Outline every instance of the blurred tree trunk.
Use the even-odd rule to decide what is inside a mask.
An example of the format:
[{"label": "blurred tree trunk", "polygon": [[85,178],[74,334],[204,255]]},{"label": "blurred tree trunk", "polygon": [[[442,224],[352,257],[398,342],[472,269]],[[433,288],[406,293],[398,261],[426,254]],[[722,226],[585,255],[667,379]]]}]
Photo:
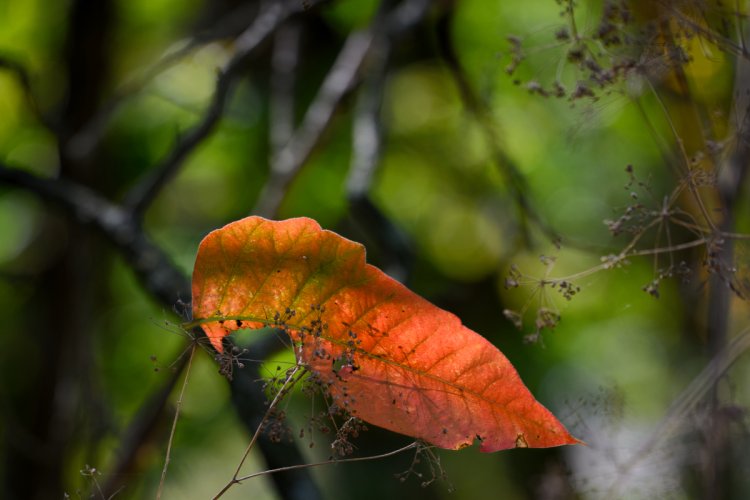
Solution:
[{"label": "blurred tree trunk", "polygon": [[[101,409],[93,372],[92,331],[92,314],[106,298],[103,268],[107,266],[106,252],[101,243],[87,228],[50,210],[46,216],[38,245],[46,255],[47,266],[34,278],[38,283],[26,306],[27,330],[22,333],[34,339],[32,356],[39,360],[18,382],[25,385],[22,398],[15,401],[12,413],[20,417],[16,423],[20,435],[28,438],[10,442],[5,459],[6,499],[22,498],[41,499],[60,498],[68,486],[63,479],[70,470],[83,469],[86,464],[77,462],[71,455],[82,431],[93,436],[101,422]],[[61,175],[101,191],[108,173],[97,167],[108,163],[90,160],[78,161],[70,153],[67,142],[93,115],[98,108],[109,65],[108,36],[113,17],[113,3],[108,0],[76,0],[70,6],[65,50],[66,98],[56,120]]]}]

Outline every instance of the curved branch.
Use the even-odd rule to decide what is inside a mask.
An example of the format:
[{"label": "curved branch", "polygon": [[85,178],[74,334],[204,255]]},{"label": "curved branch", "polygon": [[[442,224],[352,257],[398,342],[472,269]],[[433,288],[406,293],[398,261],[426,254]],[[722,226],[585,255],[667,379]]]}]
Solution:
[{"label": "curved branch", "polygon": [[432,3],[427,0],[406,0],[382,18],[378,18],[366,29],[350,34],[307,111],[301,125],[285,146],[275,156],[271,163],[271,170],[269,179],[262,191],[253,213],[271,218],[275,216],[290,184],[302,168],[332,121],[333,116],[341,101],[357,84],[361,67],[371,51],[377,37],[384,36],[389,39],[398,36],[421,21]]},{"label": "curved branch", "polygon": [[81,185],[63,178],[52,179],[39,177],[30,173],[0,163],[0,182],[10,185],[24,188],[39,195],[44,199],[59,204],[75,216],[81,224],[94,226],[105,236],[124,257],[146,289],[162,303],[171,306],[181,297],[189,297],[191,288],[189,281],[162,250],[152,242],[126,210],[110,202],[91,190]]},{"label": "curved branch", "polygon": [[371,31],[367,30],[350,35],[323,83],[315,99],[308,109],[301,125],[284,147],[277,153],[272,161],[270,177],[261,194],[254,213],[271,218],[275,216],[289,185],[309,157],[333,118],[334,113],[341,100],[353,87],[360,67],[372,43],[373,37]]},{"label": "curved branch", "polygon": [[219,39],[238,36],[257,14],[257,5],[242,4],[205,29],[193,35],[176,41],[154,62],[124,78],[124,82],[115,90],[113,95],[80,130],[73,135],[68,142],[66,150],[67,154],[78,161],[86,161],[97,148],[115,111],[130,98],[138,94],[157,76],[181,61],[185,57],[202,46]]},{"label": "curved branch", "polygon": [[[160,165],[151,172],[126,195],[125,204],[133,213],[138,220],[167,183],[175,176],[186,159],[204,139],[212,133],[222,116],[227,102],[231,94],[232,85],[256,48],[260,46],[289,16],[303,8],[303,2],[292,1],[288,2],[269,2],[253,22],[235,41],[235,55],[220,69],[212,99],[202,119],[181,138]],[[309,6],[317,1],[309,1]]]}]

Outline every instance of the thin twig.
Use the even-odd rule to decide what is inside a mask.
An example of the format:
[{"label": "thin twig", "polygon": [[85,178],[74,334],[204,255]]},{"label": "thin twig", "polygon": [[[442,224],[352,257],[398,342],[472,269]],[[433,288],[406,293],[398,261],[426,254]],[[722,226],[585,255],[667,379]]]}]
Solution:
[{"label": "thin twig", "polygon": [[160,480],[156,496],[157,500],[161,498],[162,493],[167,471],[171,456],[171,450],[184,396],[189,379],[192,363],[196,349],[197,344],[193,344],[190,353],[183,383],[178,399],[176,403],[175,413],[168,441],[164,465],[162,471]]},{"label": "thin twig", "polygon": [[120,483],[125,474],[134,467],[134,462],[138,453],[148,441],[148,437],[153,431],[164,412],[166,403],[176,384],[191,357],[182,355],[179,360],[168,380],[144,401],[132,422],[124,433],[117,455],[117,462],[112,469],[109,480],[105,483],[104,492],[114,494],[125,486]]},{"label": "thin twig", "polygon": [[335,464],[356,462],[376,460],[391,457],[409,450],[422,447],[420,442],[415,441],[403,447],[393,451],[371,456],[337,459],[332,459],[320,462],[305,464],[301,464],[295,465],[257,472],[236,479],[238,483],[255,477],[289,471],[299,469],[316,467],[326,465]]},{"label": "thin twig", "polygon": [[[542,280],[544,284],[556,284],[580,279],[604,270],[609,270],[614,268],[620,263],[631,257],[650,256],[666,254],[697,247],[708,244],[710,240],[702,238],[687,242],[666,247],[659,247],[641,250],[625,251],[615,255],[602,257],[602,263],[582,271],[561,277],[546,277]],[[540,280],[534,280],[530,283],[538,283]]]},{"label": "thin twig", "polygon": [[[232,396],[231,400],[237,415],[252,434],[261,422],[267,409],[267,395],[259,381],[268,377],[261,371],[263,364],[246,362],[244,368],[235,370],[231,383]],[[304,469],[278,473],[269,477],[280,498],[291,500],[322,500],[323,497],[309,472]],[[273,469],[293,464],[306,462],[298,444],[285,440],[279,441],[262,432],[255,447],[262,455],[265,469]],[[288,333],[281,329],[277,329],[255,337],[253,342],[244,345],[257,359],[268,359],[273,354],[285,348],[290,348]]]},{"label": "thin twig", "polygon": [[[735,55],[739,58],[750,60],[750,54],[747,50],[744,43],[744,39],[740,39],[741,43],[737,43],[717,31],[701,25],[684,13],[677,7],[668,2],[659,2],[663,7],[669,10],[676,20],[693,30],[697,34],[705,38],[719,47]],[[738,24],[742,24],[741,20],[738,20]],[[738,16],[741,10],[737,10]]]},{"label": "thin twig", "polygon": [[268,408],[256,429],[234,473],[232,479],[212,498],[215,500],[219,498],[235,484],[239,482],[237,478],[241,469],[259,437],[265,423],[278,402],[286,393],[287,387],[293,385],[298,379],[294,379],[299,371],[303,377],[305,370],[301,365],[297,364],[290,371],[281,387],[277,392],[274,398],[268,406]]},{"label": "thin twig", "polygon": [[382,154],[383,133],[380,116],[385,80],[385,67],[390,48],[388,43],[384,42],[377,50],[383,54],[375,55],[373,50],[374,60],[372,70],[365,82],[358,99],[356,113],[353,121],[352,140],[352,161],[346,183],[347,196],[351,199],[366,196],[370,189]]},{"label": "thin twig", "polygon": [[723,375],[750,347],[750,329],[745,329],[724,349],[715,355],[702,371],[700,372],[671,405],[665,416],[650,435],[637,450],[633,453],[628,461],[620,466],[617,480],[610,487],[606,497],[615,498],[620,496],[621,482],[636,465],[647,457],[657,447],[676,433],[690,410],[694,408],[699,401],[709,393],[717,382]]},{"label": "thin twig", "polygon": [[676,126],[666,105],[649,78],[645,78],[650,90],[654,96],[669,126],[679,150],[682,161],[683,170],[682,175],[683,175],[688,189],[707,225],[714,231],[718,231],[716,226],[706,207],[704,202],[698,191],[698,187],[692,174],[689,156],[685,148],[684,143],[677,130]]}]

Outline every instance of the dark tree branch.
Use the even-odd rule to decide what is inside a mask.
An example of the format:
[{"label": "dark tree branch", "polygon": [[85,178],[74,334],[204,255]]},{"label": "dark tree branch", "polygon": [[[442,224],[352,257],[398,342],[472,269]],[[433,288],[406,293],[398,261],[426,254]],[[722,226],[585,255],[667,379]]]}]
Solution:
[{"label": "dark tree branch", "polygon": [[372,43],[372,33],[367,30],[350,35],[323,83],[315,99],[308,109],[300,126],[288,142],[272,159],[269,179],[262,191],[254,212],[265,217],[274,217],[277,212],[289,185],[309,157],[333,118],[333,114],[341,100],[353,86],[359,69]]},{"label": "dark tree branch", "polygon": [[[94,359],[91,313],[104,303],[103,282],[97,279],[108,264],[105,259],[95,259],[100,244],[78,226],[66,220],[59,224],[70,239],[51,256],[49,264],[35,273],[43,286],[35,287],[19,313],[24,319],[25,338],[32,340],[29,344],[10,342],[7,347],[13,350],[27,345],[36,361],[17,382],[16,396],[8,395],[9,407],[28,435],[45,444],[44,456],[40,460],[10,442],[3,449],[5,470],[2,478],[3,496],[9,498],[49,498],[60,495],[66,482],[64,474],[77,440],[83,438],[95,447],[107,413],[93,375]],[[60,58],[62,77],[56,82],[62,91],[51,129],[58,139],[60,170],[82,184],[98,185],[97,172],[66,157],[63,151],[67,138],[92,115],[105,84],[109,60],[106,40],[112,21],[112,1],[76,0],[66,4],[66,17],[59,21],[67,35],[54,53]],[[43,227],[53,223],[53,216],[47,212],[39,221]],[[22,84],[30,98],[30,79],[22,76]]]},{"label": "dark tree branch", "polygon": [[369,194],[375,174],[380,164],[383,145],[383,127],[381,117],[381,112],[388,62],[392,46],[388,38],[381,36],[374,43],[368,64],[364,73],[364,81],[360,89],[353,123],[352,140],[352,161],[346,183],[347,195],[354,218],[381,245],[384,256],[383,270],[399,281],[405,282],[408,278],[411,268],[412,254],[406,235],[394,225],[370,199]]},{"label": "dark tree branch", "polygon": [[293,135],[294,129],[295,82],[299,56],[299,49],[301,26],[293,21],[280,26],[274,37],[274,44],[271,65],[270,99],[269,103],[270,113],[270,141],[272,154],[278,154]]},{"label": "dark tree branch", "polygon": [[[43,199],[59,204],[72,214],[80,224],[93,226],[103,234],[124,257],[145,288],[164,305],[171,308],[180,297],[190,297],[190,281],[174,265],[167,255],[148,238],[139,224],[122,208],[102,198],[89,189],[64,179],[44,179],[24,171],[0,164],[0,183],[25,189],[38,195]],[[254,432],[259,420],[265,412],[263,404],[265,397],[257,383],[259,376],[251,375],[252,380],[244,379],[231,383],[233,401],[244,401],[243,408],[238,408],[241,420],[250,433]],[[320,498],[316,488],[307,471],[298,471],[284,476],[286,483],[279,486],[282,498],[292,500],[313,499]],[[261,446],[268,468],[277,468],[303,462],[303,458],[298,449],[291,445],[271,448],[268,442],[266,446]],[[254,350],[255,355],[266,357],[282,347],[278,342],[269,341],[258,345]],[[156,407],[167,396],[162,390],[150,397],[150,406]],[[145,416],[137,417],[144,421],[154,417],[152,412]],[[202,329],[198,328],[192,333],[203,336]],[[141,429],[141,424],[135,423],[133,429]],[[238,393],[247,389],[248,393]]]},{"label": "dark tree branch", "polygon": [[0,182],[26,189],[39,195],[44,199],[61,205],[74,215],[80,224],[94,226],[111,241],[124,257],[145,288],[162,303],[171,306],[181,297],[190,297],[190,282],[174,265],[169,257],[147,237],[138,224],[120,207],[106,200],[88,188],[63,178],[53,179],[42,178],[21,170],[0,164]]},{"label": "dark tree branch", "polygon": [[10,72],[15,75],[24,92],[27,103],[32,113],[39,121],[45,127],[50,130],[55,131],[53,124],[48,120],[40,110],[32,88],[31,78],[25,66],[15,59],[6,55],[0,56],[0,68]]},{"label": "dark tree branch", "polygon": [[381,111],[388,61],[391,49],[390,39],[380,36],[375,42],[372,49],[369,64],[366,70],[364,81],[359,93],[353,124],[352,145],[352,161],[346,184],[349,196],[354,198],[365,196],[370,188],[382,154],[383,138]]},{"label": "dark tree branch", "polygon": [[396,37],[417,24],[424,16],[431,3],[427,0],[406,0],[382,19],[377,19],[366,29],[352,33],[348,38],[322,84],[315,99],[309,107],[300,126],[285,146],[272,160],[270,176],[255,207],[254,213],[271,218],[276,215],[290,184],[300,171],[332,121],[335,112],[344,96],[357,85],[360,70],[372,47],[376,36]]},{"label": "dark tree branch", "polygon": [[[719,171],[718,184],[718,191],[723,211],[723,218],[718,228],[721,232],[730,233],[735,231],[736,217],[735,212],[737,201],[742,193],[750,164],[750,101],[747,97],[750,66],[747,59],[738,57],[738,73],[735,89],[737,111],[741,117],[741,121],[737,124],[735,147],[726,162]],[[720,242],[717,254],[708,256],[710,269],[707,323],[708,354],[721,363],[726,355],[729,336],[729,323],[731,312],[731,295],[733,291],[742,297],[739,287],[735,287],[736,278],[733,274],[734,262],[734,241],[728,238]],[[705,467],[704,488],[704,498],[724,498],[727,494],[728,476],[730,472],[730,465],[727,456],[730,455],[731,445],[719,393],[718,378],[722,372],[717,369],[715,374],[716,379],[712,389],[712,416],[710,428],[707,432],[707,448],[708,462]]]},{"label": "dark tree branch", "polygon": [[138,69],[130,76],[125,78],[123,83],[115,90],[114,94],[78,132],[68,140],[67,154],[78,161],[85,161],[89,159],[98,146],[115,111],[130,98],[138,94],[157,76],[181,61],[186,56],[202,46],[218,39],[238,36],[257,14],[257,5],[242,4],[236,9],[221,18],[209,28],[202,30],[194,35],[175,42],[154,62],[146,67]]},{"label": "dark tree branch", "polygon": [[7,70],[14,74],[17,78],[27,96],[28,97],[32,95],[30,77],[27,70],[21,63],[14,59],[4,55],[0,57],[0,68]]},{"label": "dark tree branch", "polygon": [[531,246],[531,237],[528,230],[527,217],[531,217],[548,236],[554,241],[560,240],[558,235],[544,224],[534,210],[532,205],[528,199],[529,188],[526,180],[517,167],[514,161],[508,156],[499,139],[498,126],[495,118],[473,87],[454,48],[451,26],[454,9],[445,9],[437,24],[437,39],[440,52],[456,84],[465,107],[478,123],[484,133],[486,141],[492,152],[494,162],[506,180],[517,205],[520,225],[525,246]]},{"label": "dark tree branch", "polygon": [[[140,216],[162,187],[173,177],[182,161],[211,131],[220,117],[229,92],[230,83],[257,46],[272,33],[283,19],[303,6],[291,1],[288,5],[273,3],[263,11],[254,24],[237,39],[237,53],[221,73],[213,102],[202,122],[197,126],[179,143],[159,170],[140,185],[128,198],[130,204],[127,209],[109,202],[92,190],[64,178],[46,179],[0,164],[0,182],[26,189],[62,206],[75,217],[80,224],[93,226],[108,239],[123,256],[146,289],[163,304],[172,307],[179,298],[190,297],[190,281],[173,264],[167,255],[146,236],[141,227]],[[317,490],[308,473],[304,472],[287,475],[285,485],[280,485],[282,498],[316,498]],[[123,443],[124,449],[132,451],[131,437],[145,429],[163,406],[169,392],[167,387],[151,396],[148,415],[142,414],[134,424]],[[260,448],[266,455],[267,466],[276,468],[304,461],[295,446],[287,446],[280,450],[266,446]],[[257,418],[246,411],[241,417],[250,432],[254,431]],[[248,395],[233,394],[233,399],[261,398],[257,403],[262,405],[263,395],[257,388]],[[243,390],[242,386],[234,385],[232,391]],[[119,465],[127,467],[127,456]],[[301,497],[298,492],[308,492]]]},{"label": "dark tree branch", "polygon": [[[303,8],[302,2],[292,0],[285,2],[268,2],[251,25],[235,41],[235,54],[220,70],[212,99],[201,121],[180,138],[175,146],[160,165],[149,173],[146,177],[129,192],[125,199],[125,204],[138,220],[163,188],[176,174],[186,159],[202,141],[212,133],[222,116],[231,92],[232,85],[254,52],[289,16]],[[315,0],[307,3],[314,4]]]},{"label": "dark tree branch", "polygon": [[401,4],[386,15],[383,33],[392,40],[402,35],[422,21],[427,13],[429,8],[433,3],[429,0],[404,0]]}]

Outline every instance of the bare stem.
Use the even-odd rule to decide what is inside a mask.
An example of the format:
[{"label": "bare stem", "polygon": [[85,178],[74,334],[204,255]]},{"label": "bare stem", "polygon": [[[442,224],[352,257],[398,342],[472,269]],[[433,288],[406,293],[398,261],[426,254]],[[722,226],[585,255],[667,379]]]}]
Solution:
[{"label": "bare stem", "polygon": [[665,103],[654,87],[651,81],[647,77],[646,81],[650,89],[662,111],[668,123],[680,152],[685,170],[684,174],[688,189],[700,211],[706,223],[712,231],[716,232],[718,230],[703,201],[700,195],[690,168],[690,159],[678,132]]},{"label": "bare stem", "polygon": [[239,482],[260,476],[304,468],[310,468],[325,465],[375,460],[386,458],[399,454],[412,449],[418,448],[423,445],[416,441],[405,446],[395,450],[381,454],[362,457],[358,457],[342,459],[332,459],[320,462],[305,464],[301,464],[261,471],[237,478],[235,482]]},{"label": "bare stem", "polygon": [[157,500],[161,498],[171,454],[171,449],[182,404],[189,378],[191,368],[197,344],[194,343],[192,346],[186,370],[185,376],[179,397],[176,403],[176,408],[168,443],[165,460],[156,497]]},{"label": "bare stem", "polygon": [[304,375],[305,370],[302,365],[297,364],[292,369],[287,376],[284,382],[269,405],[261,421],[257,427],[231,479],[219,492],[213,499],[215,500],[219,498],[235,484],[239,483],[243,479],[237,479],[242,467],[258,439],[265,423],[270,415],[271,412],[286,392],[287,388],[294,384],[298,379],[297,374]]},{"label": "bare stem", "polygon": [[750,347],[750,329],[745,329],[723,350],[715,355],[701,372],[692,381],[672,404],[666,415],[652,433],[632,455],[628,461],[621,465],[617,480],[612,484],[606,497],[617,498],[621,496],[622,481],[634,467],[652,453],[657,447],[675,434],[686,420],[688,412],[697,405],[699,401],[711,391],[715,384],[723,375]]}]

